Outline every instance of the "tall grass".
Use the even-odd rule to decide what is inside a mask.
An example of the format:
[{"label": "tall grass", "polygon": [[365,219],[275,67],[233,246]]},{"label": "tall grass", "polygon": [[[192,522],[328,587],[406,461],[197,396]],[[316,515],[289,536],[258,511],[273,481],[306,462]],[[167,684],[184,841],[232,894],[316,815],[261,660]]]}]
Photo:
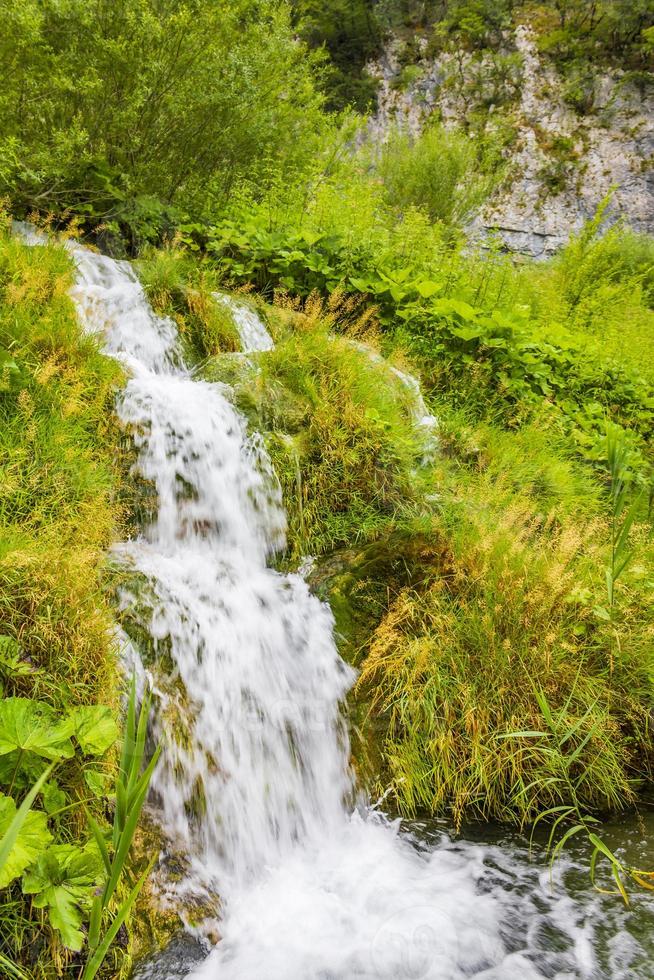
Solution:
[{"label": "tall grass", "polygon": [[48,673],[15,680],[17,693],[27,693],[26,686],[49,700],[56,699],[53,685],[60,684],[72,700],[98,701],[116,689],[116,676],[109,645],[110,613],[99,582],[102,554],[116,534],[121,515],[114,497],[119,471],[112,444],[114,395],[121,378],[117,365],[98,352],[96,341],[82,335],[68,291],[72,280],[72,263],[63,249],[53,246],[28,248],[8,236],[6,228],[0,236],[0,347],[8,351],[19,369],[10,387],[0,394],[0,452],[3,462],[0,490],[0,609],[5,631],[18,639],[27,657]]},{"label": "tall grass", "polygon": [[136,680],[133,676],[127,704],[126,721],[120,762],[116,778],[115,791],[116,804],[113,819],[110,848],[108,847],[101,829],[88,812],[87,817],[97,846],[103,861],[106,878],[104,886],[95,897],[91,909],[88,934],[89,957],[82,972],[81,980],[94,980],[111,945],[130,913],[156,860],[155,854],[121,902],[116,902],[117,891],[129,866],[128,859],[153,772],[160,754],[161,746],[157,746],[144,768],[147,728],[151,704],[151,693],[147,690],[138,711],[136,699]]},{"label": "tall grass", "polygon": [[[627,885],[631,883],[650,890],[654,887],[654,872],[634,867],[626,863],[612,851],[601,837],[600,820],[588,812],[583,800],[586,795],[584,785],[590,777],[584,766],[584,752],[591,743],[602,736],[598,723],[591,720],[595,706],[591,704],[581,718],[569,716],[568,711],[574,695],[574,687],[561,710],[553,711],[542,689],[534,688],[534,695],[542,716],[541,729],[507,734],[506,738],[526,740],[534,746],[533,752],[539,756],[547,768],[549,785],[558,789],[563,803],[540,811],[533,822],[532,841],[537,826],[543,822],[549,823],[550,829],[546,847],[553,863],[572,838],[581,835],[585,836],[591,849],[589,867],[591,880],[601,892],[608,892],[597,884],[598,865],[607,865],[616,887],[615,893],[623,898],[625,904],[629,904]],[[520,792],[529,792],[533,786],[520,788]]]},{"label": "tall grass", "polygon": [[[5,365],[0,386],[0,613],[3,633],[17,643],[20,669],[2,669],[3,694],[35,698],[52,706],[64,717],[75,705],[104,704],[118,709],[120,682],[109,602],[103,583],[103,561],[108,546],[119,537],[125,515],[122,484],[125,466],[112,407],[122,376],[118,365],[100,353],[96,339],[83,335],[69,293],[74,270],[69,254],[57,244],[29,248],[11,235],[5,218],[0,225],[0,366]],[[0,950],[8,977],[34,973],[44,980],[73,969],[76,955],[65,949],[15,883],[4,895],[0,921]],[[53,820],[59,840],[82,845],[89,835],[85,806],[93,818],[103,822],[108,800],[101,790],[90,791],[86,778],[89,767],[97,786],[112,778],[116,762],[111,752],[91,765],[74,757],[57,767],[55,789],[66,800]],[[130,963],[127,950],[113,946],[113,976],[120,976]]]},{"label": "tall grass", "polygon": [[[371,703],[369,725],[383,741],[387,774],[402,812],[452,812],[457,822],[470,817],[525,822],[544,809],[571,803],[568,785],[553,777],[554,758],[510,733],[540,730],[543,719],[535,684],[574,733],[575,760],[583,777],[576,786],[577,802],[592,811],[621,809],[634,801],[633,773],[648,774],[651,751],[646,714],[651,692],[652,655],[645,653],[649,625],[645,587],[631,582],[632,620],[620,629],[621,656],[609,671],[614,632],[595,609],[603,599],[607,529],[599,492],[572,464],[553,458],[551,441],[536,429],[517,435],[482,429],[461,438],[444,436],[450,457],[437,468],[442,495],[440,521],[447,548],[431,580],[419,589],[405,589],[394,601],[374,633],[358,685],[359,695]],[[640,556],[652,568],[652,548]]]}]

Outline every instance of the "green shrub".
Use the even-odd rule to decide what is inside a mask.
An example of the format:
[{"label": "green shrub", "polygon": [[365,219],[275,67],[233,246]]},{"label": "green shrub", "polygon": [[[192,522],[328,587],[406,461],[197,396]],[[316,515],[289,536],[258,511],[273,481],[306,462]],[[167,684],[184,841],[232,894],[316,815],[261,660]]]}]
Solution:
[{"label": "green shrub", "polygon": [[[384,329],[419,360],[428,386],[458,405],[470,402],[482,416],[489,412],[511,426],[534,416],[548,417],[551,426],[566,432],[581,455],[592,462],[603,457],[601,446],[607,418],[635,434],[646,480],[654,409],[654,396],[645,353],[654,342],[654,319],[634,295],[634,286],[649,279],[647,240],[625,234],[624,259],[620,227],[598,238],[601,212],[556,260],[547,265],[532,264],[516,270],[507,258],[492,252],[481,259],[428,238],[433,250],[427,260],[419,254],[403,266],[397,266],[398,247],[381,252],[387,264],[374,260],[374,248],[349,248],[342,236],[284,229],[269,231],[254,223],[241,229],[233,222],[211,229],[189,226],[186,239],[196,247],[201,241],[232,283],[249,282],[271,295],[276,285],[302,297],[316,290],[327,297],[345,289],[373,304]],[[617,326],[606,333],[610,317]]]},{"label": "green shrub", "polygon": [[[62,215],[70,208],[92,226],[107,222],[132,229],[141,242],[165,232],[171,204],[201,214],[225,201],[240,180],[264,187],[273,173],[297,174],[312,160],[330,124],[321,113],[322,98],[315,83],[316,57],[293,35],[288,4],[235,0],[219,5],[203,0],[182,6],[135,0],[108,5],[102,0],[72,0],[64,5],[54,0],[27,0],[18,7],[10,2],[0,4],[0,70],[5,82],[0,93],[0,195],[8,195],[20,210]],[[39,106],[38,120],[26,106]]]},{"label": "green shrub", "polygon": [[364,72],[366,64],[380,53],[383,40],[383,34],[374,5],[370,0],[292,0],[292,8],[299,33],[311,49],[324,48],[329,55],[329,65],[324,78],[324,83],[327,96],[327,108],[333,111],[352,106],[363,113],[374,105],[377,84]]},{"label": "green shrub", "polygon": [[379,164],[379,169],[389,203],[395,208],[401,210],[411,207],[423,208],[432,221],[441,221],[449,225],[462,225],[489,195],[492,184],[490,179],[480,175],[474,142],[464,134],[445,130],[439,126],[430,126],[415,141],[400,132],[395,132],[383,149]]}]

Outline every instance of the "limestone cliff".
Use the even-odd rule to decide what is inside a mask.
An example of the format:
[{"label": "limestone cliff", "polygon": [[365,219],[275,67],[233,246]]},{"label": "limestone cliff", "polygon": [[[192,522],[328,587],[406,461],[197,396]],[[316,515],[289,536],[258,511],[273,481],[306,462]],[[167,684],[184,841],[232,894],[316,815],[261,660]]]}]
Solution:
[{"label": "limestone cliff", "polygon": [[379,80],[378,109],[368,124],[372,139],[382,139],[394,123],[416,135],[430,118],[439,118],[446,124],[466,127],[471,137],[503,127],[505,143],[502,153],[508,163],[506,176],[472,224],[481,236],[496,228],[508,248],[539,257],[551,254],[592,215],[606,194],[614,188],[609,217],[623,216],[635,230],[654,233],[654,97],[641,93],[622,72],[606,70],[580,80],[584,101],[583,113],[572,104],[553,62],[539,53],[534,32],[525,24],[506,34],[502,51],[480,55],[448,51],[430,57],[426,40],[416,40],[417,58],[409,66],[403,58],[403,44],[396,39],[388,43],[382,57],[368,69]]}]

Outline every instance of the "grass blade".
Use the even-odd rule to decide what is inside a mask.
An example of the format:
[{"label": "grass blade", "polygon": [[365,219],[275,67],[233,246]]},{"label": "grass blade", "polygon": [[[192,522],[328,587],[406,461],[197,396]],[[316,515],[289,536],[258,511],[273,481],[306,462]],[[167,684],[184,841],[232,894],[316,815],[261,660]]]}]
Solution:
[{"label": "grass blade", "polygon": [[157,858],[153,858],[148,865],[120,907],[111,925],[94,954],[84,967],[81,980],[93,980],[97,973],[109,949],[119,930],[127,918],[133,905],[154,865]]}]

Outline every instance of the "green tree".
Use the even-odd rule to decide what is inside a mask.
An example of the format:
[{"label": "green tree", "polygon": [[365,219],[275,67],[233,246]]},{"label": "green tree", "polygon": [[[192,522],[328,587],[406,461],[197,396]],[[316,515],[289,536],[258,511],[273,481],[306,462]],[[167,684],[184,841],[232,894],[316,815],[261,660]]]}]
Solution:
[{"label": "green tree", "polygon": [[271,170],[293,173],[313,154],[321,128],[321,98],[314,83],[314,59],[292,33],[288,6],[271,0],[183,0],[24,0],[0,0],[0,71],[4,80],[0,97],[0,193],[11,193],[27,207],[44,205],[58,209],[81,203],[90,211],[111,213],[122,195],[154,195],[166,204],[178,204],[201,211],[217,207],[240,179],[263,184]]},{"label": "green tree", "polygon": [[374,7],[369,0],[292,0],[294,16],[302,37],[312,49],[324,48],[329,57],[329,66],[326,76],[327,106],[335,110],[351,105],[362,111],[367,111],[375,97],[375,83],[364,72],[365,65],[380,52],[383,39],[383,32]]}]

